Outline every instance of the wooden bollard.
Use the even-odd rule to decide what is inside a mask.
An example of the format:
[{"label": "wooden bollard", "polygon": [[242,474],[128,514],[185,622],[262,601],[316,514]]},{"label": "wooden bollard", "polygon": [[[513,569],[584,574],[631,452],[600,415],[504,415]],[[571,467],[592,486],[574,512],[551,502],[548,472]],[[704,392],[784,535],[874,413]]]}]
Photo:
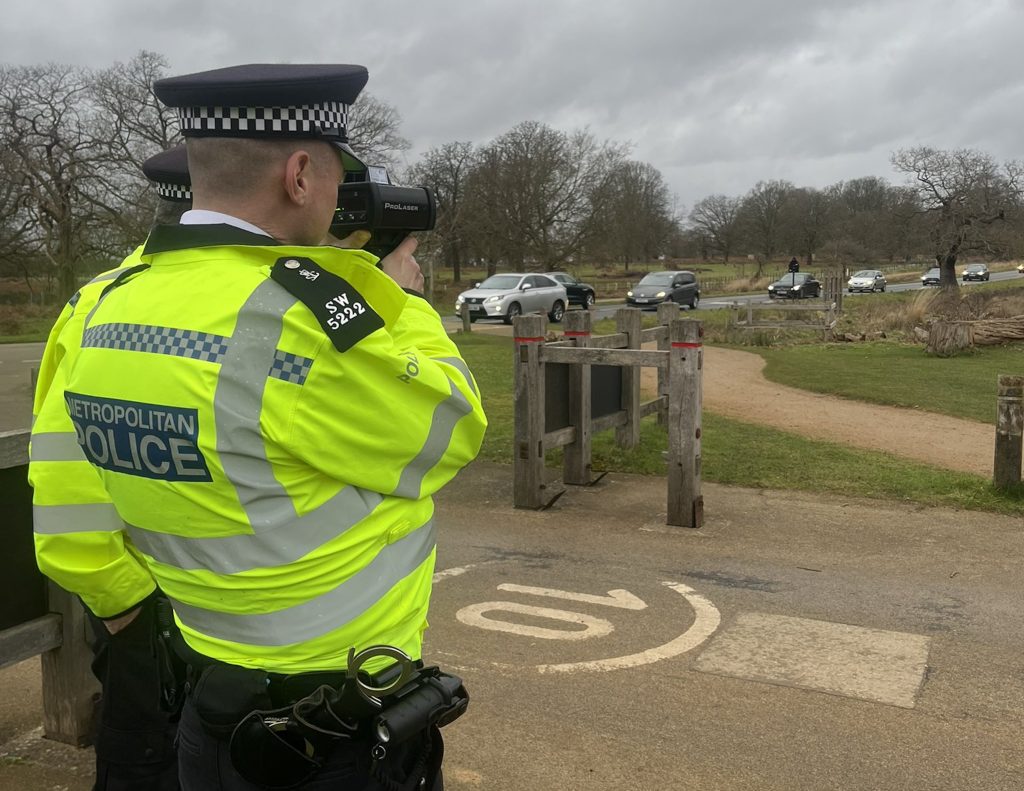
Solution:
[{"label": "wooden bollard", "polygon": [[460,308],[460,314],[463,324],[462,331],[467,333],[471,332],[472,325],[470,315],[470,307],[465,301]]},{"label": "wooden bollard", "polygon": [[[665,328],[664,336],[658,339],[657,347],[659,351],[666,351],[670,349],[669,327],[672,321],[679,318],[680,306],[673,302],[667,302],[658,305],[657,312],[658,323]],[[660,397],[668,395],[668,368],[657,368],[657,395]],[[667,401],[659,408],[657,418],[658,424],[663,426],[667,424],[668,410]]]},{"label": "wooden bollard", "polygon": [[[617,446],[626,449],[634,449],[640,444],[640,386],[641,369],[636,366],[627,366],[622,368],[622,405],[626,415],[626,422],[616,427],[615,437]],[[621,308],[615,314],[617,331],[627,336],[626,348],[638,350],[642,347],[642,318],[640,310],[635,308]]]},{"label": "wooden bollard", "polygon": [[547,504],[544,461],[545,405],[544,367],[540,360],[540,347],[544,344],[547,330],[546,316],[516,316],[513,323],[515,351],[514,366],[514,427],[513,490],[514,506],[518,508],[540,508]]},{"label": "wooden bollard", "polygon": [[[570,423],[576,428],[575,440],[564,447],[563,480],[565,484],[586,485],[591,483],[592,474],[591,453],[591,420],[592,404],[591,365],[578,364],[569,366],[569,409]],[[566,312],[563,321],[565,339],[573,342],[578,349],[591,346],[592,328],[592,316],[588,310]]]},{"label": "wooden bollard", "polygon": [[668,441],[668,495],[667,524],[700,529],[703,523],[702,468],[701,451],[702,415],[703,321],[676,319],[670,326]]},{"label": "wooden bollard", "polygon": [[1024,448],[1024,376],[998,375],[997,417],[993,475],[993,485],[998,488],[1007,488],[1020,483],[1022,470],[1022,448]]}]

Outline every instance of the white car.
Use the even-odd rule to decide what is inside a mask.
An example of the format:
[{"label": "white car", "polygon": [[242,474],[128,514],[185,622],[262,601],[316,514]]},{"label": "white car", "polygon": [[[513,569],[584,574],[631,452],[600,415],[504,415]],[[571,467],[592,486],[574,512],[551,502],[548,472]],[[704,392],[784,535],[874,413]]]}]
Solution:
[{"label": "white car", "polygon": [[479,318],[502,318],[506,324],[511,324],[515,316],[540,311],[546,312],[552,322],[560,322],[568,302],[566,288],[547,275],[539,274],[510,274],[494,274],[472,289],[461,293],[455,302],[455,313],[460,316],[464,303],[469,306],[471,322]]},{"label": "white car", "polygon": [[886,290],[886,281],[882,272],[878,270],[862,270],[855,273],[848,281],[848,290],[851,294],[856,291],[868,291],[873,292],[877,290],[883,292]]}]

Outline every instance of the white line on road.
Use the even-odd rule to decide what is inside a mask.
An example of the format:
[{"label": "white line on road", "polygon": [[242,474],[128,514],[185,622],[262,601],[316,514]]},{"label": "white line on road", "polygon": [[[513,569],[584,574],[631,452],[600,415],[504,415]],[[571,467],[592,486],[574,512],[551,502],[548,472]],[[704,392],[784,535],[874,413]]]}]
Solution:
[{"label": "white line on road", "polygon": [[681,594],[694,609],[695,616],[694,623],[682,634],[665,644],[632,655],[593,661],[557,664],[538,665],[537,669],[541,672],[607,671],[628,668],[651,663],[676,656],[691,650],[707,640],[717,629],[721,620],[720,613],[710,601],[687,586],[680,583],[670,582],[662,583]]},{"label": "white line on road", "polygon": [[[456,618],[464,624],[492,631],[499,631],[526,636],[552,640],[568,640],[575,641],[608,635],[614,630],[613,625],[606,620],[581,613],[502,601],[491,601],[467,606],[456,612]],[[532,626],[486,617],[484,613],[503,612],[516,613],[581,625],[586,628],[580,630],[566,630]]]},{"label": "white line on road", "polygon": [[632,610],[642,610],[647,607],[646,603],[628,591],[619,589],[609,591],[607,596],[594,595],[512,584],[498,584],[498,589],[504,591],[556,598]]}]

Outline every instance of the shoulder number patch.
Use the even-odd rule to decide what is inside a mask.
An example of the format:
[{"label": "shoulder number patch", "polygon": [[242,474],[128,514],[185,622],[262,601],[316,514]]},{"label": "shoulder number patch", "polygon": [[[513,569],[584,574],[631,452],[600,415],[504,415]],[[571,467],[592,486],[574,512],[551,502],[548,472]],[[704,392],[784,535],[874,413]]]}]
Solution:
[{"label": "shoulder number patch", "polygon": [[284,257],[277,260],[271,271],[271,277],[302,302],[311,310],[337,350],[343,353],[361,340],[384,326],[384,321],[370,306],[363,296],[346,280],[323,269],[310,259],[301,257]]}]

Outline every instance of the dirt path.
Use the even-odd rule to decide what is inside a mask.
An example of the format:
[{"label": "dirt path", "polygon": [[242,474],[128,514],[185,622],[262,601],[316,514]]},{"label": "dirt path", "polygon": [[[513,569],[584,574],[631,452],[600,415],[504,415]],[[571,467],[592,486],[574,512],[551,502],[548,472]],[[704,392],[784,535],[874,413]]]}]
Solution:
[{"label": "dirt path", "polygon": [[[703,408],[724,416],[781,429],[813,438],[884,452],[946,468],[986,476],[991,476],[994,448],[994,426],[916,410],[876,405],[800,390],[771,382],[763,377],[764,360],[757,354],[708,346],[705,350]],[[645,369],[642,387],[650,395],[656,388],[655,369]]]}]

